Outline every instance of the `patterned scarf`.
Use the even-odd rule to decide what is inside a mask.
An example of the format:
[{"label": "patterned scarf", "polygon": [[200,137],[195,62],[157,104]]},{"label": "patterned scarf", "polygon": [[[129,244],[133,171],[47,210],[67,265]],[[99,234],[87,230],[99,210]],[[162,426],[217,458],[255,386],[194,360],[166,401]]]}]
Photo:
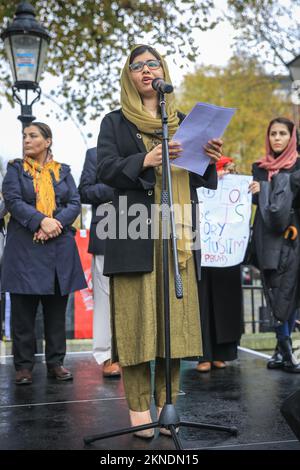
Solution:
[{"label": "patterned scarf", "polygon": [[51,219],[56,208],[55,195],[52,176],[55,178],[55,181],[59,181],[61,164],[53,160],[52,156],[44,165],[41,165],[32,158],[25,156],[23,164],[24,170],[32,176],[33,180],[34,190],[36,194],[36,209]]}]

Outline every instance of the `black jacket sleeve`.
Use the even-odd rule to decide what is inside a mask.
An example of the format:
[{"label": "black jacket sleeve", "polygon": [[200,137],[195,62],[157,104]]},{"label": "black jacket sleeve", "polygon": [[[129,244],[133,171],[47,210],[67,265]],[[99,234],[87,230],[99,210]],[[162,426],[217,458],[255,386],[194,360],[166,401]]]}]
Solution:
[{"label": "black jacket sleeve", "polygon": [[291,173],[290,180],[291,188],[294,194],[294,198],[293,207],[298,208],[300,208],[300,160],[298,157],[296,164],[295,170]]},{"label": "black jacket sleeve", "polygon": [[209,189],[216,189],[218,184],[218,180],[217,176],[216,165],[214,164],[209,164],[203,176],[198,175],[194,173],[190,173],[190,185],[196,188],[199,187],[205,187]]},{"label": "black jacket sleeve", "polygon": [[[255,162],[252,166],[252,169],[253,181],[260,182],[261,180],[261,178],[259,176],[259,168],[257,164]],[[255,193],[257,194],[252,195],[252,204],[257,205],[258,205],[259,201],[259,193]]]},{"label": "black jacket sleeve", "polygon": [[81,203],[85,204],[89,204],[96,205],[102,204],[112,200],[114,192],[112,188],[104,184],[99,182],[97,184],[97,159],[96,148],[87,150],[83,170],[81,176],[79,185],[78,190],[80,195]]},{"label": "black jacket sleeve", "polygon": [[150,180],[145,176],[149,173],[148,169],[143,172],[143,165],[145,156],[147,152],[139,152],[126,156],[122,156],[122,150],[119,146],[122,140],[131,138],[129,131],[124,133],[124,125],[122,128],[114,122],[113,112],[105,116],[101,124],[100,131],[98,138],[97,149],[97,181],[101,181],[115,188],[122,189],[148,189],[153,187],[155,183],[155,178],[150,178]]},{"label": "black jacket sleeve", "polygon": [[60,210],[54,215],[55,219],[59,220],[63,226],[63,227],[72,225],[75,220],[80,213],[81,209],[80,199],[78,191],[74,180],[72,175],[70,171],[68,171],[66,177],[66,183],[69,188],[69,198],[67,204]]}]

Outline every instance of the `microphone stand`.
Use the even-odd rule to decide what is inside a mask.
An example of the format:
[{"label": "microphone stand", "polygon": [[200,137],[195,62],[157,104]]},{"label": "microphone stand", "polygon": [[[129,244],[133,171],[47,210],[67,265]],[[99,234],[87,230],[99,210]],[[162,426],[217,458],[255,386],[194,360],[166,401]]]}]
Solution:
[{"label": "microphone stand", "polygon": [[160,415],[159,420],[151,423],[100,434],[88,436],[84,437],[84,443],[89,444],[95,441],[136,432],[136,431],[163,427],[170,431],[176,450],[184,450],[177,433],[179,426],[228,432],[234,435],[237,435],[237,428],[232,426],[228,427],[207,423],[200,423],[181,421],[172,400],[171,377],[171,353],[170,320],[169,283],[169,221],[171,228],[171,239],[173,256],[175,291],[177,299],[183,298],[183,292],[182,281],[179,269],[176,239],[176,229],[173,208],[172,182],[168,143],[169,139],[168,134],[168,117],[166,111],[166,102],[164,93],[158,92],[161,112],[162,128],[162,185],[161,202],[162,208],[161,212],[162,222],[163,252],[163,270],[164,304],[165,354],[166,399]]}]

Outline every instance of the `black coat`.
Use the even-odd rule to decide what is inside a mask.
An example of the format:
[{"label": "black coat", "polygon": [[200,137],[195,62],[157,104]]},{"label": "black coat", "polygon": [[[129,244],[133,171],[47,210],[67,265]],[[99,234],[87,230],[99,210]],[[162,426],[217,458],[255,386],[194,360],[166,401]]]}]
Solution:
[{"label": "black coat", "polygon": [[[108,238],[105,247],[104,274],[151,272],[153,268],[153,259],[154,241],[151,237],[151,225],[153,221],[151,215],[151,205],[155,203],[154,191],[155,187],[155,172],[153,168],[142,169],[145,156],[147,152],[138,129],[124,117],[121,110],[117,110],[106,115],[101,124],[97,148],[97,181],[101,181],[115,188],[114,194],[113,205],[116,211],[116,237]],[[209,165],[203,177],[190,172],[191,201],[193,205],[193,213],[195,217],[197,198],[196,187],[204,186],[213,189],[217,188],[217,177],[215,165]],[[142,204],[147,210],[140,215],[141,226],[148,235],[143,239],[139,238],[134,240],[129,238],[126,233],[129,225],[136,217],[127,214],[128,209],[134,204]],[[123,237],[119,237],[119,218],[121,223],[121,227],[125,232]],[[200,255],[196,253],[197,262],[200,263]],[[125,196],[120,202],[118,197]]]},{"label": "black coat", "polygon": [[103,255],[104,253],[105,240],[98,238],[96,232],[96,227],[99,221],[103,219],[104,216],[97,216],[96,213],[99,205],[112,201],[114,192],[112,188],[100,182],[97,182],[97,149],[95,147],[87,150],[84,165],[82,172],[78,189],[80,195],[81,203],[86,204],[92,204],[92,215],[90,227],[90,237],[89,241],[88,252],[95,255]]},{"label": "black coat", "polygon": [[[299,304],[300,262],[300,194],[299,190],[300,184],[300,160],[298,159],[294,167],[289,170],[282,170],[267,184],[267,171],[256,164],[253,165],[253,180],[261,182],[261,188],[259,193],[253,196],[253,203],[258,204],[253,227],[253,234],[252,249],[256,266],[260,269],[266,298],[274,316],[281,321],[285,321]],[[295,240],[285,239],[284,232],[288,225],[294,225],[298,231],[298,235]]]},{"label": "black coat", "polygon": [[[206,343],[213,341],[205,336],[207,331],[212,335],[217,344],[239,342],[243,329],[243,322],[242,315],[243,303],[240,265],[220,268],[212,267],[202,267],[202,276],[199,285],[200,310],[204,350],[204,358],[206,355]],[[213,359],[218,360],[223,360],[216,355]],[[226,358],[225,360],[232,360]]]}]

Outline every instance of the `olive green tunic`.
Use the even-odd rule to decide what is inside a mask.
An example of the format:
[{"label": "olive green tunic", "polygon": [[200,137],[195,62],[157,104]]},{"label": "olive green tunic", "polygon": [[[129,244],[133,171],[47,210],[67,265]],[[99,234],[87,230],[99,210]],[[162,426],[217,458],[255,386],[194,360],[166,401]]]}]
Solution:
[{"label": "olive green tunic", "polygon": [[[153,360],[157,357],[165,357],[164,342],[163,276],[163,264],[162,239],[154,240],[154,268],[151,273],[141,274],[118,274],[111,277],[111,287],[110,291],[112,330],[112,352],[113,360],[118,360],[123,367]],[[192,357],[202,355],[202,344],[198,295],[194,258],[192,257],[187,261],[186,268],[181,270],[183,286],[183,299],[177,299],[175,295],[172,252],[169,243],[170,313],[171,348],[171,358],[177,358]]]}]

